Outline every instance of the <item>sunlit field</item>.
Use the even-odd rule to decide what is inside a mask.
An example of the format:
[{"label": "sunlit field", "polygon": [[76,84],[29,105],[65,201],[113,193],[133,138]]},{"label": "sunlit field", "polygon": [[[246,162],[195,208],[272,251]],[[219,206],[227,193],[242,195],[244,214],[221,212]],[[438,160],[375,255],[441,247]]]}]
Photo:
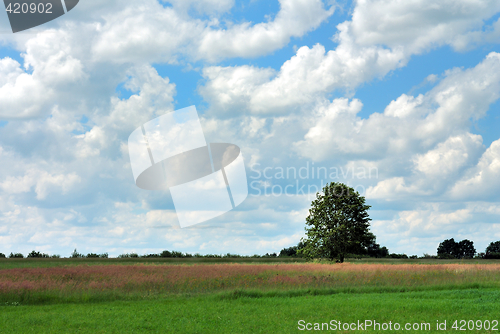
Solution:
[{"label": "sunlit field", "polygon": [[[49,332],[65,332],[65,327],[85,332],[125,332],[134,327],[136,332],[148,331],[185,333],[210,332],[244,333],[248,332],[277,333],[299,332],[297,323],[301,318],[315,322],[337,317],[348,320],[376,318],[391,321],[424,321],[433,322],[460,317],[474,320],[499,318],[500,278],[500,261],[421,261],[387,260],[375,262],[356,259],[344,264],[275,262],[271,263],[210,263],[137,260],[133,261],[112,259],[96,261],[29,260],[1,260],[0,279],[0,332],[27,332],[34,328]],[[119,323],[104,320],[115,313],[123,320]],[[145,326],[141,316],[134,320],[139,313],[148,319]],[[248,323],[240,328],[238,323]],[[283,322],[280,327],[274,322]]]}]

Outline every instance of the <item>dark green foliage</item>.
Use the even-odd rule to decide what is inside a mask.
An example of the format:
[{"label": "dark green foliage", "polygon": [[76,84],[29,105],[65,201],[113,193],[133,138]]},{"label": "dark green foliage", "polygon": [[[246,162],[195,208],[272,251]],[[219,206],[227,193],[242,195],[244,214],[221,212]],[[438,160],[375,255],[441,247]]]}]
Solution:
[{"label": "dark green foliage", "polygon": [[447,259],[451,258],[455,258],[458,253],[458,244],[459,243],[455,242],[454,238],[450,238],[452,239],[447,239],[440,243],[437,250],[437,254],[439,258]]},{"label": "dark green foliage", "polygon": [[309,215],[306,219],[306,238],[303,238],[304,246],[298,253],[309,259],[318,258],[327,258],[331,260],[335,259],[339,262],[343,262],[347,254],[366,254],[368,246],[374,243],[375,237],[369,230],[369,223],[370,219],[367,212],[370,206],[365,204],[365,198],[353,189],[344,184],[332,182],[324,187],[322,191],[316,194],[316,198],[312,203],[312,207],[309,211]]},{"label": "dark green foliage", "polygon": [[458,245],[458,254],[457,258],[461,258],[461,259],[465,258],[469,258],[469,259],[473,258],[476,252],[472,241],[465,239],[461,241],[460,241]]},{"label": "dark green foliage", "polygon": [[270,258],[277,257],[277,254],[275,253],[270,253],[272,254],[267,253],[261,257],[266,258]]},{"label": "dark green foliage", "polygon": [[20,253],[13,253],[11,252],[9,256],[9,258],[24,258],[24,255]]},{"label": "dark green foliage", "polygon": [[371,257],[380,258],[388,257],[389,255],[389,250],[384,246],[385,247],[380,247],[380,245],[374,242],[367,247],[367,255]]},{"label": "dark green foliage", "polygon": [[182,252],[176,251],[172,251],[171,254],[172,256],[170,257],[177,258],[183,258],[184,256]]},{"label": "dark green foliage", "polygon": [[445,259],[451,259],[455,258],[459,259],[468,258],[473,258],[476,252],[472,241],[465,239],[457,243],[453,238],[445,240],[439,244],[437,251],[438,258]]},{"label": "dark green foliage", "polygon": [[500,259],[500,241],[495,241],[497,242],[491,242],[489,246],[486,248],[486,252],[484,256],[484,258],[489,259]]},{"label": "dark green foliage", "polygon": [[304,246],[305,245],[301,242],[299,242],[298,245],[286,248],[283,248],[280,252],[278,256],[281,257],[300,257],[300,254],[298,254],[298,250],[303,248]]},{"label": "dark green foliage", "polygon": [[486,249],[486,253],[500,253],[500,241],[495,241],[497,242],[491,242],[489,246]]},{"label": "dark green foliage", "polygon": [[85,255],[81,254],[77,252],[77,249],[75,249],[72,253],[70,257],[71,258],[85,258]]},{"label": "dark green foliage", "polygon": [[51,257],[47,254],[41,253],[34,250],[26,256],[28,257],[26,258],[49,258]]},{"label": "dark green foliage", "polygon": [[6,258],[6,255],[2,253],[0,253],[0,258]]},{"label": "dark green foliage", "polygon": [[400,259],[408,259],[408,256],[405,254],[400,254],[392,253],[388,256],[391,258]]},{"label": "dark green foliage", "polygon": [[95,253],[90,253],[85,256],[87,258],[108,258],[108,253],[97,254]]},{"label": "dark green foliage", "polygon": [[243,256],[236,254],[227,253],[227,254],[222,257],[225,258],[240,258]]},{"label": "dark green foliage", "polygon": [[170,251],[166,250],[165,250],[159,255],[164,258],[168,258],[172,257],[172,253]]},{"label": "dark green foliage", "polygon": [[146,254],[140,257],[144,258],[157,258],[161,257],[160,254]]},{"label": "dark green foliage", "polygon": [[131,254],[125,253],[127,254],[122,254],[117,257],[120,258],[139,258],[139,255],[136,253],[129,253]]}]

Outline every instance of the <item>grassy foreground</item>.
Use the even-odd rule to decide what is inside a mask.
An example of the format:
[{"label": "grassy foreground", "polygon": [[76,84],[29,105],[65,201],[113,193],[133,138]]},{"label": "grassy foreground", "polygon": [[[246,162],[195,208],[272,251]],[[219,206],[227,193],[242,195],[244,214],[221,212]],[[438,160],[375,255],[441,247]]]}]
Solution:
[{"label": "grassy foreground", "polygon": [[[398,261],[378,263],[364,262],[339,264],[277,263],[230,264],[226,263],[207,264],[199,263],[177,264],[161,262],[123,262],[111,265],[83,262],[35,267],[32,261],[29,266],[15,266],[10,269],[0,269],[0,333],[65,333],[69,332],[100,333],[280,333],[309,332],[305,328],[313,329],[316,322],[326,332],[355,332],[359,330],[343,331],[336,321],[344,323],[375,321],[381,324],[397,323],[401,326],[429,324],[432,332],[436,331],[437,321],[451,333],[454,320],[465,320],[466,325],[457,327],[479,333],[498,333],[500,328],[493,323],[500,320],[500,262],[478,262],[429,264],[424,262],[405,263]],[[367,331],[388,333],[402,331],[380,330],[366,327]],[[489,330],[483,328],[486,319]],[[429,332],[427,327],[419,331]]]},{"label": "grassy foreground", "polygon": [[[333,320],[349,323],[370,320],[380,323],[399,323],[402,327],[407,323],[420,326],[424,323],[430,324],[431,332],[436,332],[437,321],[442,324],[446,320],[447,333],[451,331],[454,320],[491,320],[500,318],[500,292],[495,289],[467,289],[463,290],[451,290],[397,293],[377,293],[289,296],[249,296],[233,294],[225,294],[191,297],[185,296],[154,299],[150,300],[23,306],[0,306],[0,332],[5,333],[149,333],[290,333],[305,332],[299,330],[299,321],[303,319],[305,323],[329,323]],[[499,331],[473,330],[477,333],[494,333]],[[398,331],[379,331],[367,327],[368,331],[389,333]],[[334,330],[333,332],[344,333],[348,331]]]}]

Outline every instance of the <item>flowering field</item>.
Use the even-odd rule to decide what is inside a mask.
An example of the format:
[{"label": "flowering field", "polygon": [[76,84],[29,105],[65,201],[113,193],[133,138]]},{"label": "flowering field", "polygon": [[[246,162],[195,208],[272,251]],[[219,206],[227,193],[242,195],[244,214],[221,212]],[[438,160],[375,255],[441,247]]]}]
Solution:
[{"label": "flowering field", "polygon": [[201,294],[234,291],[241,293],[259,292],[264,293],[272,292],[289,293],[296,291],[322,293],[348,292],[405,291],[432,289],[480,287],[500,287],[500,264],[444,264],[440,265],[410,264],[317,264],[307,263],[303,264],[209,264],[183,265],[135,265],[77,266],[42,268],[25,268],[0,270],[0,302],[39,303],[65,301],[86,301],[154,298],[175,294]]}]

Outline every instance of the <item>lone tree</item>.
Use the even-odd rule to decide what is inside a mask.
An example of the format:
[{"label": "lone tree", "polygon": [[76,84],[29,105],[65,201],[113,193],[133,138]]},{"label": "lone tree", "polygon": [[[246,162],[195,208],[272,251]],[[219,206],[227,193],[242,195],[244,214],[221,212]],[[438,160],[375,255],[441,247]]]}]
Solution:
[{"label": "lone tree", "polygon": [[324,187],[322,191],[316,194],[316,198],[312,203],[312,207],[309,211],[309,215],[306,219],[306,238],[301,239],[305,246],[298,252],[308,259],[317,258],[327,258],[331,260],[335,259],[339,262],[343,263],[347,254],[366,254],[367,248],[375,242],[375,237],[369,230],[369,223],[370,219],[367,212],[370,206],[365,204],[365,198],[353,189],[344,184],[332,182]]}]

